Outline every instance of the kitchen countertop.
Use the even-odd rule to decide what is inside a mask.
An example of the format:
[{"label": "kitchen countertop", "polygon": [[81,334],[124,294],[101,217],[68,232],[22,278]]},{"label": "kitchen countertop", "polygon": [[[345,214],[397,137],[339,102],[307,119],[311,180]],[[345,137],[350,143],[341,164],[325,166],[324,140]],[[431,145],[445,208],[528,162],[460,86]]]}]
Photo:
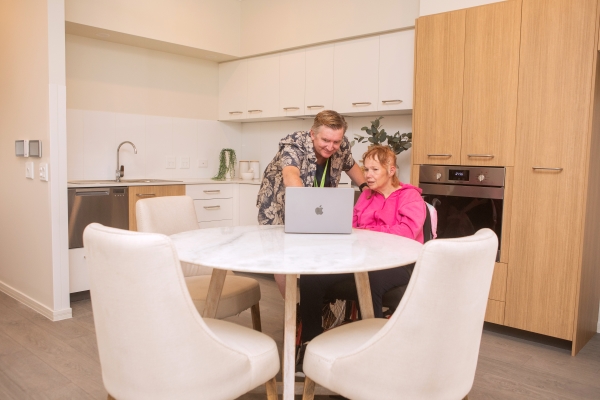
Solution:
[{"label": "kitchen countertop", "polygon": [[[89,182],[77,184],[73,183],[68,183],[68,188],[102,187],[119,187],[142,186],[175,185],[213,184],[230,184],[234,183],[239,184],[260,185],[263,180],[257,179],[249,180],[245,180],[237,178],[229,181],[216,181],[209,178],[199,178],[197,179],[182,179],[166,180],[162,182],[120,182],[103,180],[99,182]],[[133,178],[125,178],[128,179],[135,179]],[[78,181],[77,179],[72,181]]]}]

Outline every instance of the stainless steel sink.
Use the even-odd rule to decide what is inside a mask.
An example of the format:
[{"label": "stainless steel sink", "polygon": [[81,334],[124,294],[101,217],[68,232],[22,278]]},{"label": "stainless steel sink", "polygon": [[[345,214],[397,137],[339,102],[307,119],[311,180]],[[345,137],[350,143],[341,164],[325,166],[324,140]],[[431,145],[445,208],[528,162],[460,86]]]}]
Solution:
[{"label": "stainless steel sink", "polygon": [[173,180],[151,179],[121,179],[121,181],[117,182],[114,180],[78,180],[68,181],[69,184],[106,184],[127,183],[168,183],[172,182],[175,183],[179,183],[183,181]]}]

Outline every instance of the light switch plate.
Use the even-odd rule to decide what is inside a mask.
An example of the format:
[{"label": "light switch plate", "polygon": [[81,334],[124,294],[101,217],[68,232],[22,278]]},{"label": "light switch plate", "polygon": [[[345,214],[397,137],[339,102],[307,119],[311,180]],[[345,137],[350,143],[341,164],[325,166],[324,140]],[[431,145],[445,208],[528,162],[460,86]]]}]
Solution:
[{"label": "light switch plate", "polygon": [[25,163],[26,169],[26,178],[30,179],[34,179],[34,163],[32,162],[27,162]]},{"label": "light switch plate", "polygon": [[208,166],[208,161],[206,160],[201,160],[203,159],[199,160],[198,165],[199,168],[207,168]]},{"label": "light switch plate", "polygon": [[169,169],[175,169],[176,167],[176,157],[172,156],[167,156],[166,159],[166,168]]},{"label": "light switch plate", "polygon": [[180,169],[189,169],[190,167],[190,157],[185,156],[180,158]]},{"label": "light switch plate", "polygon": [[39,166],[39,177],[41,181],[45,181],[47,182],[49,180],[48,165],[47,163],[40,163]]}]

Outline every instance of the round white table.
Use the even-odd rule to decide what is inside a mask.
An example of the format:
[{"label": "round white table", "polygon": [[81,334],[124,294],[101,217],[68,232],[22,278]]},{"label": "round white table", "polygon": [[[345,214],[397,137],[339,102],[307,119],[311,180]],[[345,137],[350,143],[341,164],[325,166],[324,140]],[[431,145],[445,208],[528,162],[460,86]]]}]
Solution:
[{"label": "round white table", "polygon": [[171,236],[181,261],[214,268],[203,317],[214,319],[227,270],[252,273],[286,274],[285,316],[284,331],[283,378],[284,400],[294,399],[295,349],[297,288],[296,279],[297,274],[322,274],[355,273],[359,302],[363,318],[373,318],[373,308],[367,271],[386,269],[409,264],[416,261],[422,245],[416,241],[395,235],[356,229],[350,235],[336,234],[285,234],[283,226],[237,226],[194,230],[177,234]]}]

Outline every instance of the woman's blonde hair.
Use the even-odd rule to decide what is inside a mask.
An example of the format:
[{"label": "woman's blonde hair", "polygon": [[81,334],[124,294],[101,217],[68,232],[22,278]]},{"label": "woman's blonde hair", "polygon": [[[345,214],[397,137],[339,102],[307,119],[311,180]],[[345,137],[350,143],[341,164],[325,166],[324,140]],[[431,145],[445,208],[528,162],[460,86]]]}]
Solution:
[{"label": "woman's blonde hair", "polygon": [[[363,165],[368,158],[372,159],[379,162],[383,166],[387,169],[391,166],[396,166],[396,154],[391,148],[387,146],[377,145],[373,145],[363,154],[362,161]],[[391,178],[392,182],[392,186],[396,188],[400,186],[400,182],[395,173]]]},{"label": "woman's blonde hair", "polygon": [[311,129],[316,134],[321,126],[325,126],[331,129],[336,130],[342,129],[345,134],[348,125],[343,116],[335,111],[331,110],[325,110],[318,113],[315,117],[313,125]]}]

